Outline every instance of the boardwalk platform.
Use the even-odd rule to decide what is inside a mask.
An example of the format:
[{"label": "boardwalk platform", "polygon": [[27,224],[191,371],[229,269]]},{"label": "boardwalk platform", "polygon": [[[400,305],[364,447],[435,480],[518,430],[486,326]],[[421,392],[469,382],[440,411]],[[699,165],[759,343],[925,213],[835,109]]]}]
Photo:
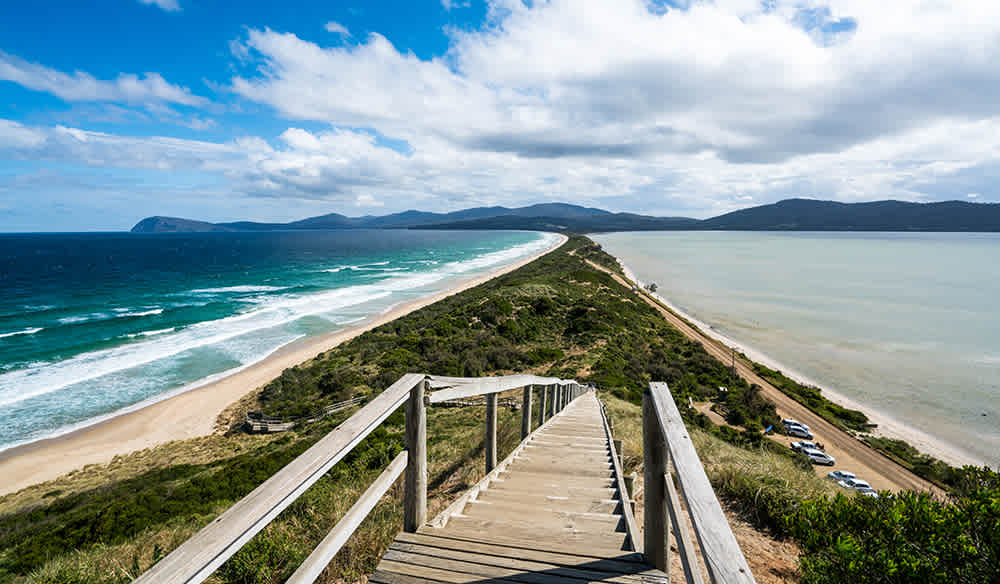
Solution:
[{"label": "boardwalk platform", "polygon": [[650,568],[634,548],[634,523],[623,502],[628,496],[620,491],[620,478],[600,404],[592,391],[579,397],[537,431],[475,489],[473,494],[415,533],[400,533],[384,556],[370,580],[379,584],[506,582],[528,584],[576,584],[601,581],[629,584],[667,582],[665,573]]},{"label": "boardwalk platform", "polygon": [[[755,581],[701,464],[667,384],[653,381],[643,396],[643,511],[646,529],[640,537],[624,485],[619,455],[615,453],[611,430],[595,391],[570,380],[522,374],[497,377],[460,378],[408,373],[363,405],[358,411],[139,577],[135,584],[198,584],[203,582],[396,411],[405,405],[406,446],[369,486],[285,583],[313,584],[395,482],[403,476],[403,532],[397,536],[370,579],[377,584],[470,584],[484,582],[500,584],[582,584],[586,582],[611,582],[615,584],[670,584],[663,570],[671,565],[671,549],[676,547],[687,584],[704,583],[683,510],[689,518],[710,581],[717,584],[751,584]],[[427,406],[485,396],[485,476],[431,522],[427,522]],[[500,394],[517,389],[522,391],[521,441],[506,459],[497,464],[497,409]],[[539,400],[537,410],[531,404],[536,390]],[[535,418],[540,426],[531,432]]]}]

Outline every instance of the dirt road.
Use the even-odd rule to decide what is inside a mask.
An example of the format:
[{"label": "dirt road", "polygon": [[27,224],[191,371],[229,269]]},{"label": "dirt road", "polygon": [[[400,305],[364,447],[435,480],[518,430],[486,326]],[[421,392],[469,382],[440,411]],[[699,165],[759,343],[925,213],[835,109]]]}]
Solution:
[{"label": "dirt road", "polygon": [[[910,490],[927,491],[937,495],[944,495],[943,491],[827,421],[790,397],[756,374],[751,364],[737,356],[736,361],[736,372],[748,382],[762,387],[762,394],[775,404],[778,414],[784,418],[793,418],[808,425],[818,441],[823,443],[827,453],[833,456],[838,463],[833,467],[815,467],[817,474],[825,475],[829,470],[836,469],[850,470],[868,481],[878,490]],[[700,331],[647,295],[643,292],[639,295],[651,306],[657,310],[676,328],[689,338],[700,343],[707,352],[727,365],[731,363],[731,349]],[[586,260],[592,267],[609,274],[621,285],[631,289],[634,285],[618,274],[591,261]],[[785,445],[791,440],[783,436],[775,436],[776,440]]]}]

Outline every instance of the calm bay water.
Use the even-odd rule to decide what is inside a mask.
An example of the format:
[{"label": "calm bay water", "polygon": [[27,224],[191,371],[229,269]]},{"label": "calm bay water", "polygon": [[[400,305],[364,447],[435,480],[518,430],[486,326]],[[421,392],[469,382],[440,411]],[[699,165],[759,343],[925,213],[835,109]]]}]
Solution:
[{"label": "calm bay water", "polygon": [[1000,467],[1000,234],[870,233],[661,232],[600,234],[593,238],[625,263],[643,282],[657,282],[661,297],[736,343],[762,354],[782,368],[939,439],[979,461]]},{"label": "calm bay water", "polygon": [[381,313],[402,302],[428,296],[464,280],[515,261],[550,245],[555,235],[521,232],[318,231],[306,232],[175,234],[54,234],[0,235],[0,402],[6,422],[0,426],[0,450],[64,432],[122,410],[187,389],[259,361],[278,348],[296,340],[331,332]]}]

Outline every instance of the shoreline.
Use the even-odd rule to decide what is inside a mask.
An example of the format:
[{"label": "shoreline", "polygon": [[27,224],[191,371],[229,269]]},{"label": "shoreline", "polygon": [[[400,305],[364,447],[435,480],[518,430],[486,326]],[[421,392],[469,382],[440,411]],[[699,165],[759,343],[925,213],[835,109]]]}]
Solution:
[{"label": "shoreline", "polygon": [[[709,324],[680,309],[666,298],[657,293],[645,292],[702,332],[705,336],[728,347],[734,347],[752,361],[781,372],[785,376],[801,384],[817,387],[826,399],[843,407],[860,411],[868,417],[870,422],[877,424],[877,428],[871,433],[875,436],[903,440],[916,448],[923,454],[928,454],[953,466],[960,467],[964,465],[989,466],[984,462],[959,448],[895,418],[888,414],[858,402],[837,391],[817,382],[771,358],[755,348],[733,339],[716,330]],[[643,283],[621,258],[614,256],[627,278],[642,287]]]},{"label": "shoreline", "polygon": [[320,354],[375,328],[450,296],[474,287],[528,264],[563,245],[569,239],[563,234],[552,234],[558,236],[552,245],[517,261],[468,279],[457,281],[456,285],[426,297],[394,305],[390,309],[367,318],[357,325],[315,337],[294,341],[276,350],[263,359],[226,375],[141,407],[133,407],[111,417],[61,435],[17,446],[0,453],[0,476],[11,477],[0,486],[0,496],[59,477],[87,465],[107,463],[115,457],[173,441],[213,434],[218,416],[230,406],[280,375],[287,368],[312,360]]}]

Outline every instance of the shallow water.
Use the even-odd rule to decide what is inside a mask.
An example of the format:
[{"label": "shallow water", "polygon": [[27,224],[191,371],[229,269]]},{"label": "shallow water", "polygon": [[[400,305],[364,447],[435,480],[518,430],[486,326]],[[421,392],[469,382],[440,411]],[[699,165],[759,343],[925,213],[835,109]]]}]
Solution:
[{"label": "shallow water", "polygon": [[0,426],[0,449],[63,433],[129,407],[184,390],[255,363],[291,341],[335,331],[389,310],[393,306],[444,290],[463,280],[518,260],[550,245],[554,235],[524,232],[358,231],[178,234],[56,234],[0,235],[0,402],[6,423]]},{"label": "shallow water", "polygon": [[1000,239],[1000,234],[880,233],[672,232],[602,234],[592,237],[631,268],[642,281],[658,283],[660,296],[739,344],[753,348],[784,367],[872,409],[922,431],[991,466],[1000,466]]}]

